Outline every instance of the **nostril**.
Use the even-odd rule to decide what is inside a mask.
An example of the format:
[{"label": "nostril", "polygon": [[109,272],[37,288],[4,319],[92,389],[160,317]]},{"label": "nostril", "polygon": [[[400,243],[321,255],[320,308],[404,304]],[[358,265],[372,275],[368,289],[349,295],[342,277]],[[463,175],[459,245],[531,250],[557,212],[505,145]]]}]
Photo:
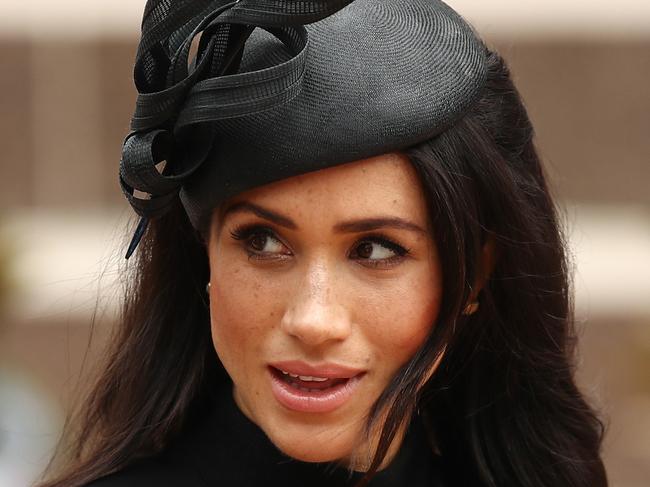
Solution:
[{"label": "nostril", "polygon": [[325,265],[312,263],[309,269],[298,282],[300,283],[291,298],[287,303],[280,325],[285,333],[308,345],[315,345],[332,340],[339,341],[345,339],[350,333],[350,315],[337,288],[330,285],[334,276],[330,270],[324,269]]},{"label": "nostril", "polygon": [[314,345],[333,340],[338,341],[345,339],[350,333],[350,324],[347,315],[341,307],[312,302],[304,303],[300,306],[296,306],[286,312],[281,322],[281,327],[286,333],[307,344]]}]

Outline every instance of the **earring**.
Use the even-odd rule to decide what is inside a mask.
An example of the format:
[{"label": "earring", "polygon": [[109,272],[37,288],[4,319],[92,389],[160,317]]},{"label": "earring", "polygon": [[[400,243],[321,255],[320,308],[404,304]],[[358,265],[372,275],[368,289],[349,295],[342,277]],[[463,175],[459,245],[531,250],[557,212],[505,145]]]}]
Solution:
[{"label": "earring", "polygon": [[207,295],[208,294],[210,293],[210,287],[211,285],[209,281],[206,285],[205,290]]},{"label": "earring", "polygon": [[478,301],[474,301],[468,304],[467,304],[465,308],[463,309],[462,314],[468,316],[474,314],[479,308],[479,303]]}]

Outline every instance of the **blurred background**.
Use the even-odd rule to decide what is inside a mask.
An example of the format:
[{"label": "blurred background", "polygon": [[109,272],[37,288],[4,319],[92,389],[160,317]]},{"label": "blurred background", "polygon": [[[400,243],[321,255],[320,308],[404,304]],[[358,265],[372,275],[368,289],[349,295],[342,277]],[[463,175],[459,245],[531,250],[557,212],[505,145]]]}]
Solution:
[{"label": "blurred background", "polygon": [[[121,143],[127,131],[135,97],[131,74],[144,0],[63,0],[57,1],[0,2],[0,362],[0,487],[27,487],[44,467],[59,434],[65,414],[114,324],[119,294],[119,274],[133,216],[118,187],[117,174]],[[589,1],[448,0],[508,61],[537,131],[537,143],[564,218],[575,268],[576,311],[580,332],[578,382],[609,424],[604,454],[612,487],[649,486],[650,472],[650,4],[647,0]]]}]

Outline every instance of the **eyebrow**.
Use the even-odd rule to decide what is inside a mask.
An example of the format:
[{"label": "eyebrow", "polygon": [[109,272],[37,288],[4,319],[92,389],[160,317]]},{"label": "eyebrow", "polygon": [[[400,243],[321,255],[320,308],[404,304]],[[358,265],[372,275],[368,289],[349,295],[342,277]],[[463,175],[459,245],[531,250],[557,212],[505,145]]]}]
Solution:
[{"label": "eyebrow", "polygon": [[[376,230],[382,228],[392,228],[411,231],[421,233],[427,233],[424,229],[418,225],[410,221],[397,217],[372,217],[339,222],[332,229],[338,233],[356,233]],[[272,222],[280,226],[294,230],[298,229],[298,225],[289,218],[276,212],[250,202],[242,201],[233,204],[226,209],[221,217],[223,222],[227,215],[236,212],[251,212],[259,217]]]}]

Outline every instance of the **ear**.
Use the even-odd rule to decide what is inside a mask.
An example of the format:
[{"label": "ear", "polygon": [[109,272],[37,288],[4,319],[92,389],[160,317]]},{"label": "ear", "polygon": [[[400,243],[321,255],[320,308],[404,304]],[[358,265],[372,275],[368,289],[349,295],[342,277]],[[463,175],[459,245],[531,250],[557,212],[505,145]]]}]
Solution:
[{"label": "ear", "polygon": [[468,300],[467,307],[478,301],[478,297],[492,273],[495,267],[497,259],[495,239],[492,234],[489,233],[481,250],[481,254],[476,275],[472,287],[472,291]]}]

